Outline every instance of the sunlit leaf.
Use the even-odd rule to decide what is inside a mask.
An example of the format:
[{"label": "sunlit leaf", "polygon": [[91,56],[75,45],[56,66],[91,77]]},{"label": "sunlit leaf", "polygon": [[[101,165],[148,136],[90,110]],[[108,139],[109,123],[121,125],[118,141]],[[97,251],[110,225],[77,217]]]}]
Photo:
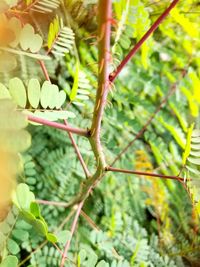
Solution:
[{"label": "sunlit leaf", "polygon": [[28,98],[29,102],[33,108],[37,108],[39,104],[40,100],[40,84],[38,80],[36,79],[32,79],[29,81],[28,88]]},{"label": "sunlit leaf", "polygon": [[27,100],[26,91],[25,87],[22,81],[18,78],[14,78],[9,81],[9,91],[12,97],[17,104],[18,105],[23,108],[25,108]]},{"label": "sunlit leaf", "polygon": [[21,32],[20,39],[20,44],[23,50],[29,50],[33,53],[34,53],[38,52],[41,48],[43,43],[43,39],[42,38],[39,34],[35,34],[35,31],[31,24],[26,24],[23,28]]},{"label": "sunlit leaf", "polygon": [[0,267],[17,267],[18,261],[17,257],[9,255],[10,256],[8,256],[4,259],[0,265]]}]

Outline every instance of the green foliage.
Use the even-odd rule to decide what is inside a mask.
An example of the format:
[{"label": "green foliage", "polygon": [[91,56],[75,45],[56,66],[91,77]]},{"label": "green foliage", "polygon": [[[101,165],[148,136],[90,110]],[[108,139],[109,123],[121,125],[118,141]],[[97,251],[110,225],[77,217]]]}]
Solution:
[{"label": "green foliage", "polygon": [[[48,241],[52,242],[53,243],[57,242],[57,240],[56,236],[48,232],[48,226],[41,214],[39,206],[35,201],[35,197],[33,193],[29,190],[29,188],[26,184],[20,183],[17,187],[15,192],[13,196],[13,202],[15,205],[19,210],[24,219],[25,220],[35,228],[39,234],[46,237]],[[12,253],[15,254],[17,253]]]},{"label": "green foliage", "polygon": [[42,38],[39,34],[35,34],[35,30],[33,26],[30,24],[26,23],[26,24],[22,26],[20,20],[14,17],[13,16],[10,20],[5,16],[2,15],[0,19],[1,23],[3,24],[7,24],[7,30],[13,31],[14,35],[14,39],[11,39],[11,42],[9,42],[9,46],[15,48],[16,48],[19,44],[22,49],[22,50],[27,51],[28,49],[31,53],[35,53],[38,52],[41,48],[43,43],[43,39]]},{"label": "green foliage", "polygon": [[[200,175],[199,167],[200,163],[199,159],[200,151],[199,152],[200,147],[199,145],[200,141],[199,139],[200,135],[200,131],[197,129],[192,129],[194,128],[194,124],[192,124],[190,128],[188,130],[187,139],[187,143],[183,156],[183,162],[185,169],[186,167],[185,174],[185,179],[189,192],[190,192],[193,203],[196,209],[198,214],[200,214],[200,208],[199,210],[200,202],[200,193],[198,183],[199,185],[199,173]],[[192,174],[192,179],[191,177]]]},{"label": "green foliage", "polygon": [[[129,0],[127,1],[114,1],[114,5],[116,16],[120,23],[118,29],[116,33],[115,42],[115,47],[117,44],[118,48],[113,48],[121,51],[120,46],[125,49],[129,48],[131,43],[130,39],[131,37],[137,40],[139,40],[148,29],[150,24],[149,14],[145,7],[144,1],[136,0]],[[151,49],[150,48],[151,46],[149,40],[141,47],[141,61],[144,68],[147,69],[149,65],[148,58]],[[124,30],[127,26],[127,28],[124,32]],[[132,14],[138,14],[137,15]]]},{"label": "green foliage", "polygon": [[[181,1],[159,28],[142,47],[118,78],[115,85],[111,85],[102,126],[101,139],[108,166],[129,142],[133,140],[153,115],[154,118],[145,130],[116,164],[116,167],[171,176],[183,176],[185,181],[164,180],[154,177],[128,175],[108,172],[86,201],[73,237],[70,231],[73,220],[71,212],[77,211],[70,207],[47,205],[39,205],[36,200],[45,200],[63,204],[69,203],[78,193],[86,180],[82,169],[66,132],[39,126],[30,125],[29,130],[32,136],[32,143],[30,147],[30,135],[23,129],[28,125],[24,114],[29,114],[52,121],[67,119],[73,124],[90,130],[98,78],[98,64],[102,66],[103,62],[98,62],[98,41],[95,37],[97,30],[96,14],[98,1],[81,1],[39,0],[11,1],[5,0],[0,2],[0,10],[7,13],[2,14],[1,25],[6,25],[6,37],[13,33],[13,37],[0,44],[0,146],[13,155],[10,159],[14,174],[18,173],[18,185],[12,194],[13,198],[12,204],[6,198],[6,206],[0,224],[0,267],[26,266],[41,267],[60,266],[61,254],[67,241],[72,238],[65,266],[92,267],[145,267],[149,266],[162,267],[171,267],[198,266],[200,257],[199,248],[200,240],[198,214],[200,209],[199,194],[199,157],[200,153],[199,114],[200,63],[198,53],[200,47],[198,26],[199,18],[197,11],[199,4],[197,0]],[[115,69],[131,48],[142,36],[159,15],[169,5],[167,1],[120,0],[113,2],[112,43],[110,58],[110,69]],[[91,173],[95,172],[96,168],[94,157],[88,140],[73,136]],[[40,67],[45,65],[52,82],[46,81]],[[24,153],[19,157],[18,153]]]},{"label": "green foliage", "polygon": [[58,20],[60,19],[57,17],[51,23],[49,27],[48,38],[48,53],[52,52],[55,56],[63,56],[71,50],[73,49],[74,39],[74,35],[73,31],[69,28],[64,26],[63,23],[62,19]]},{"label": "green foliage", "polygon": [[45,118],[54,121],[60,119],[75,118],[75,113],[68,111],[62,111],[60,110],[64,103],[66,99],[66,94],[63,90],[59,90],[57,85],[52,84],[48,81],[45,81],[41,88],[39,81],[36,79],[31,79],[28,83],[27,90],[23,83],[20,79],[16,77],[9,81],[9,90],[2,84],[0,84],[0,98],[4,99],[8,98],[12,98],[17,105],[25,111],[32,114],[32,110],[36,110],[33,113],[39,117]]},{"label": "green foliage", "polygon": [[14,256],[10,256],[6,257],[0,265],[2,267],[17,267],[18,261],[16,257]]},{"label": "green foliage", "polygon": [[12,254],[17,254],[20,250],[18,245],[14,239],[9,238],[10,234],[12,231],[14,225],[15,225],[18,214],[18,210],[17,209],[13,207],[14,208],[10,210],[5,220],[0,224],[1,234],[1,257],[3,256],[4,252],[5,249],[9,251]]},{"label": "green foliage", "polygon": [[86,101],[87,102],[88,102],[90,94],[91,94],[91,84],[86,74],[82,69],[79,62],[77,61],[75,66],[76,68],[74,72],[73,66],[73,62],[69,62],[67,65],[68,69],[70,73],[74,79],[72,87],[70,92],[69,93],[70,102],[76,105],[80,106],[84,106]]}]

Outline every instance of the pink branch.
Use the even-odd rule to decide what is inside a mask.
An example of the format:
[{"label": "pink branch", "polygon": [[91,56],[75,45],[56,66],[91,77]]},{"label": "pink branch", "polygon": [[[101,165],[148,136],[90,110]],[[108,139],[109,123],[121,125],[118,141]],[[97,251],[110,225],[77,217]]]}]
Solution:
[{"label": "pink branch", "polygon": [[[79,160],[81,164],[84,171],[86,177],[88,178],[90,177],[90,173],[85,163],[78,147],[71,132],[68,132],[69,137],[76,153]],[[67,120],[64,120],[66,126],[68,125]]]},{"label": "pink branch", "polygon": [[143,176],[147,176],[160,178],[165,179],[169,179],[181,181],[184,181],[184,178],[178,176],[174,176],[158,174],[151,173],[139,171],[135,171],[123,169],[110,167],[107,167],[106,171],[118,172],[130,174],[133,174]]},{"label": "pink branch", "polygon": [[51,82],[47,69],[44,63],[44,61],[40,60],[39,59],[39,63],[43,72],[46,79],[46,80]]},{"label": "pink branch", "polygon": [[88,137],[88,131],[84,129],[79,128],[75,128],[71,126],[62,124],[60,123],[50,121],[45,119],[30,115],[27,116],[27,117],[29,121],[30,121],[44,125],[59,129],[69,132],[77,134],[83,136]]},{"label": "pink branch", "polygon": [[100,135],[101,124],[103,113],[106,103],[109,87],[109,73],[110,51],[111,28],[112,10],[112,0],[99,0],[98,10],[99,14],[98,18],[99,22],[98,36],[99,46],[99,68],[98,87],[96,97],[96,101],[94,109],[92,124],[91,131],[91,136],[95,136],[99,143]]},{"label": "pink branch", "polygon": [[161,15],[154,23],[150,28],[138,42],[128,54],[122,61],[115,71],[111,74],[110,75],[109,79],[112,83],[113,82],[122,70],[124,67],[131,59],[136,53],[142,45],[150,36],[159,26],[163,20],[167,17],[171,10],[176,6],[179,1],[180,0],[174,0],[170,5]]},{"label": "pink branch", "polygon": [[80,214],[84,203],[84,201],[83,201],[79,203],[76,214],[74,220],[72,224],[71,231],[71,236],[69,240],[67,242],[65,246],[64,252],[62,256],[60,267],[64,267],[65,262],[67,255],[71,242],[72,238],[76,228]]}]

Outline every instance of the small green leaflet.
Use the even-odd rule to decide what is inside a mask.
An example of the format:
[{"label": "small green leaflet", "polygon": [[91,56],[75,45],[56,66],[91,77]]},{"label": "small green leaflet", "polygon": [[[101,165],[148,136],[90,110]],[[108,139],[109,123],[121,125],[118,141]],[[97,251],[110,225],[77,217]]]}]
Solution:
[{"label": "small green leaflet", "polygon": [[22,81],[18,78],[14,78],[9,81],[9,91],[12,98],[16,103],[18,105],[23,108],[25,108],[27,99],[26,90],[24,85]]},{"label": "small green leaflet", "polygon": [[36,79],[31,79],[28,84],[28,97],[29,103],[30,103],[32,107],[36,109],[38,107],[40,100],[40,93],[41,95],[40,88],[40,84],[38,80]]},{"label": "small green leaflet", "polygon": [[109,267],[109,264],[107,263],[103,260],[99,262],[96,267]]},{"label": "small green leaflet", "polygon": [[1,264],[0,262],[0,267],[17,267],[18,261],[17,257],[9,255],[9,256],[6,257],[2,262]]},{"label": "small green leaflet", "polygon": [[78,61],[77,59],[76,65],[76,69],[74,77],[74,81],[72,89],[70,95],[70,100],[73,101],[76,97],[78,92],[79,82],[79,72],[80,66]]},{"label": "small green leaflet", "polygon": [[[13,195],[13,202],[15,205],[19,210],[24,219],[30,224],[37,230],[39,234],[46,237],[48,241],[53,242],[57,242],[57,237],[53,234],[48,232],[48,226],[41,214],[39,205],[35,202],[35,197],[33,193],[32,193],[29,188],[27,184],[22,183],[17,186],[15,193]],[[15,241],[11,240],[10,243],[10,248],[12,249],[13,253],[14,254],[18,253],[17,248],[13,242]]]},{"label": "small green leaflet", "polygon": [[30,50],[33,54],[34,53],[38,52],[41,48],[43,43],[43,39],[42,38],[39,34],[35,34],[35,31],[32,25],[28,24],[26,24],[23,28],[20,35],[20,44],[22,49],[26,51],[26,50]]},{"label": "small green leaflet", "polygon": [[[31,24],[27,23],[26,24],[22,26],[21,20],[15,17],[8,18],[5,16],[4,18],[5,22],[3,23],[7,24],[8,29],[12,31],[14,34],[14,38],[7,44],[12,48],[17,48],[20,44],[21,49],[16,49],[10,50],[11,53],[15,51],[17,54],[17,52],[22,55],[23,53],[21,52],[24,52],[19,50],[23,49],[22,50],[30,52],[34,54],[38,52],[42,48],[43,42],[43,38],[37,33],[35,33],[35,29],[34,28]],[[1,47],[1,49],[3,48],[8,50],[7,46],[5,47]]]},{"label": "small green leaflet", "polygon": [[19,253],[20,249],[19,244],[18,246],[17,242],[12,239],[8,239],[7,242],[7,248],[9,252],[13,255],[15,255]]},{"label": "small green leaflet", "polygon": [[30,206],[32,201],[33,202],[35,201],[35,197],[34,195],[29,189],[28,185],[22,183],[18,185],[14,195],[13,196],[13,201],[16,206],[21,210],[28,211],[30,211]]},{"label": "small green leaflet", "polygon": [[185,179],[189,178],[187,181],[187,188],[190,193],[193,203],[194,206],[199,216],[200,214],[200,198],[199,181],[200,169],[199,171],[200,161],[200,130],[198,129],[193,129],[194,127],[194,123],[193,123],[188,130],[187,139],[185,150],[183,154],[183,164],[186,168],[185,173]]},{"label": "small green leaflet", "polygon": [[182,159],[183,167],[186,163],[186,161],[189,155],[190,155],[191,147],[191,141],[192,133],[194,126],[194,122],[188,129],[187,137],[186,142],[185,150],[183,154],[183,161]]}]

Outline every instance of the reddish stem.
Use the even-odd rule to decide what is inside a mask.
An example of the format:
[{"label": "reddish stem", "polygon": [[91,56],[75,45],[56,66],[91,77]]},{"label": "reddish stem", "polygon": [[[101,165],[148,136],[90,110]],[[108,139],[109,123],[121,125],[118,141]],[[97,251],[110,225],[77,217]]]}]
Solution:
[{"label": "reddish stem", "polygon": [[165,179],[169,179],[181,181],[184,181],[184,178],[177,176],[166,175],[150,173],[147,172],[135,171],[124,169],[109,167],[108,168],[107,166],[106,171],[119,172],[123,173],[132,174],[143,176],[147,176],[160,178]]},{"label": "reddish stem", "polygon": [[29,121],[30,121],[44,125],[59,129],[69,132],[77,134],[83,136],[88,137],[88,131],[84,129],[79,128],[75,128],[69,125],[65,125],[60,123],[50,121],[45,119],[30,115],[27,116],[27,117]]},{"label": "reddish stem", "polygon": [[100,231],[100,229],[95,223],[85,212],[81,210],[81,214],[83,217],[88,223],[91,227],[97,231]]},{"label": "reddish stem", "polygon": [[[79,160],[81,164],[86,177],[88,177],[86,178],[90,177],[90,173],[87,166],[86,165],[83,158],[77,145],[71,132],[68,132],[69,137],[76,153]],[[64,120],[66,127],[68,124],[67,120]]]},{"label": "reddish stem", "polygon": [[111,74],[110,75],[109,79],[112,83],[113,82],[125,66],[132,58],[140,48],[142,45],[150,36],[159,26],[163,20],[167,17],[171,10],[176,6],[179,1],[180,0],[174,0],[170,5],[161,15],[154,23],[150,28],[143,36],[133,48],[128,54],[122,61],[115,71]]},{"label": "reddish stem", "polygon": [[76,228],[80,214],[84,203],[84,201],[83,201],[79,203],[76,214],[74,220],[72,224],[71,231],[71,236],[69,240],[67,242],[65,246],[64,253],[63,253],[61,262],[60,267],[64,267],[65,262],[67,255],[71,242],[72,238]]},{"label": "reddish stem", "polygon": [[44,63],[44,61],[40,60],[39,59],[39,63],[41,67],[41,68],[46,79],[46,80],[51,82],[47,69]]},{"label": "reddish stem", "polygon": [[109,73],[110,51],[111,28],[112,8],[112,0],[99,0],[98,10],[99,12],[98,20],[99,20],[98,38],[99,44],[99,67],[98,88],[96,98],[96,102],[95,104],[93,117],[91,131],[91,136],[96,138],[99,143],[100,135],[101,124],[103,113],[106,103],[109,87]]}]

